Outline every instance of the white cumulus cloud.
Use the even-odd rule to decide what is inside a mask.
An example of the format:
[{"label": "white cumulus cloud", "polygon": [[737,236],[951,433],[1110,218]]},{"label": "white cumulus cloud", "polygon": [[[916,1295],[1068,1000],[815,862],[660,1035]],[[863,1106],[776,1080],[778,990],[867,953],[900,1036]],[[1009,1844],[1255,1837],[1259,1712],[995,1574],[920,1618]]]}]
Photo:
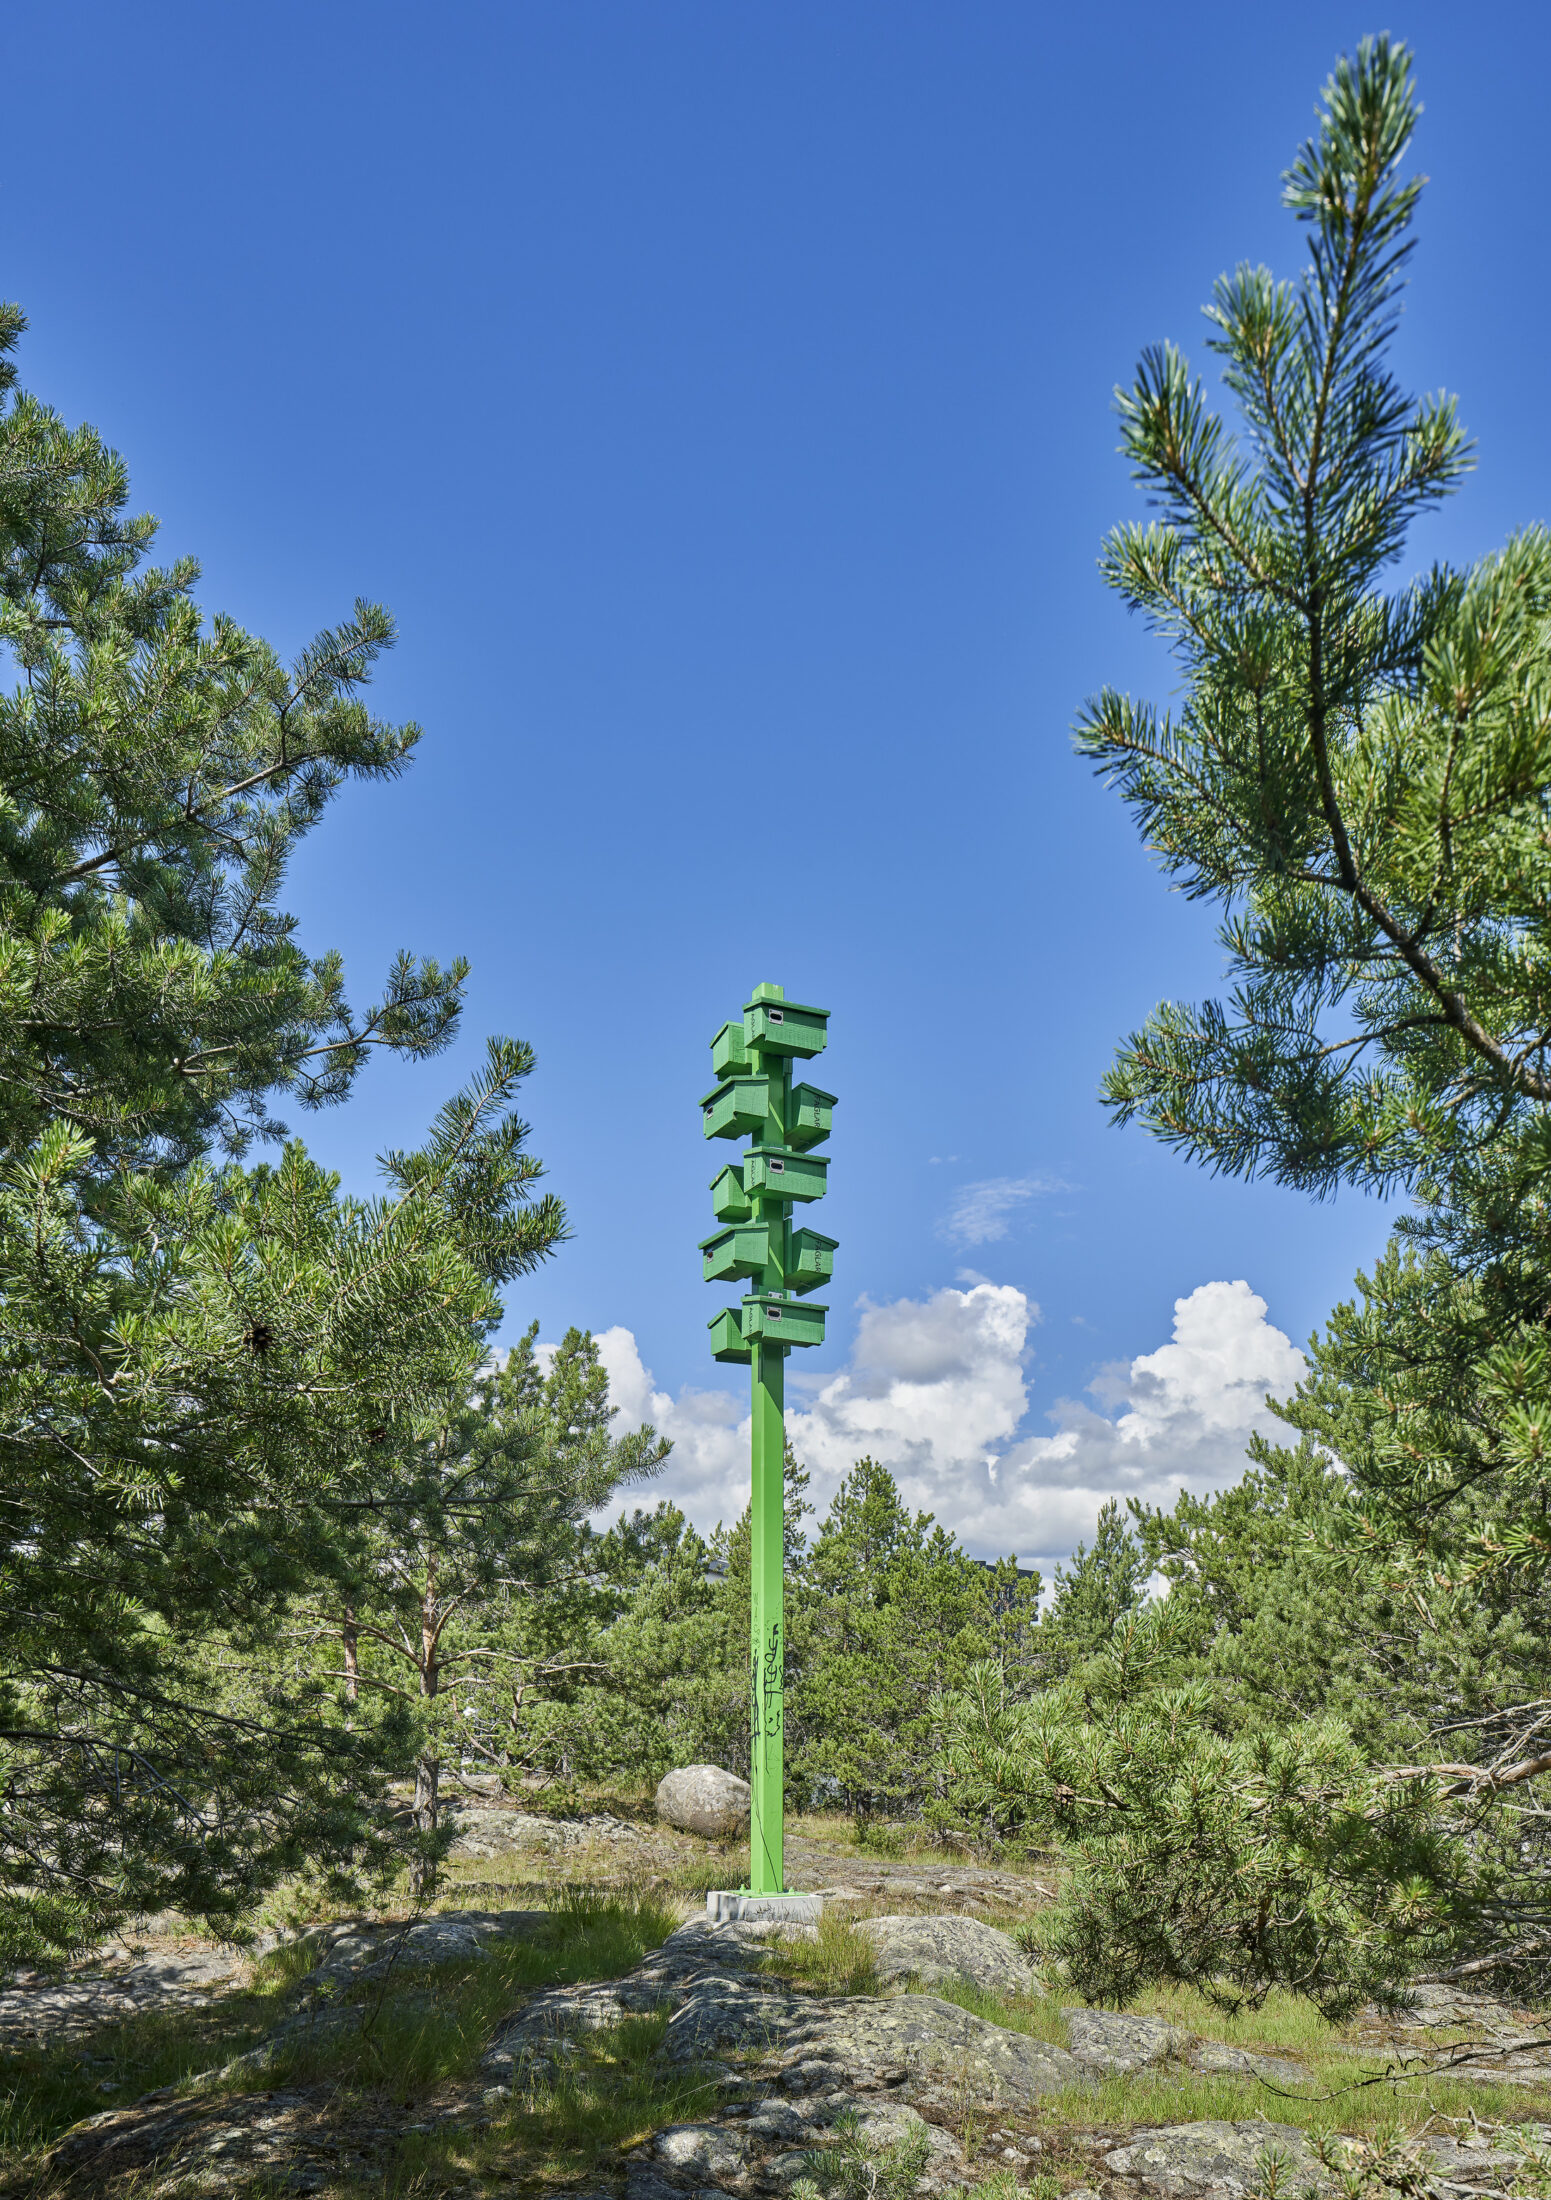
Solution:
[{"label": "white cumulus cloud", "polygon": [[[1029,1410],[1029,1336],[1041,1310],[1016,1286],[979,1282],[877,1307],[864,1301],[851,1358],[834,1377],[803,1380],[800,1362],[788,1362],[788,1428],[821,1512],[853,1461],[867,1453],[892,1469],[909,1504],[932,1511],[979,1556],[1011,1551],[1047,1566],[1089,1535],[1100,1504],[1115,1495],[1168,1504],[1180,1487],[1202,1490],[1227,1485],[1243,1471],[1245,1444],[1253,1428],[1276,1426],[1263,1399],[1288,1394],[1304,1371],[1303,1355],[1266,1318],[1266,1303],[1243,1281],[1206,1283],[1175,1303],[1172,1339],[1156,1349],[1104,1370],[1090,1387],[1091,1404],[1063,1398],[1047,1411],[1053,1434],[1019,1434]],[[623,1426],[650,1420],[675,1446],[661,1479],[629,1497],[632,1504],[670,1496],[703,1528],[736,1518],[747,1500],[749,1428],[745,1390],[684,1389],[676,1397],[656,1387],[628,1328],[602,1331],[597,1342]]]},{"label": "white cumulus cloud", "polygon": [[610,1403],[619,1409],[616,1431],[648,1423],[673,1442],[673,1450],[662,1475],[628,1493],[628,1505],[649,1505],[666,1496],[680,1506],[700,1528],[709,1530],[720,1520],[732,1524],[747,1503],[749,1483],[749,1423],[746,1375],[741,1391],[683,1388],[676,1397],[655,1387],[650,1371],[644,1367],[634,1333],[617,1325],[596,1335],[599,1358],[609,1380]]},{"label": "white cumulus cloud", "polygon": [[999,1461],[996,1508],[958,1531],[969,1541],[1002,1541],[1001,1526],[1019,1524],[1025,1547],[1044,1553],[1061,1554],[1088,1534],[1100,1504],[1113,1495],[1168,1505],[1181,1488],[1201,1492],[1229,1485],[1243,1473],[1245,1447],[1251,1432],[1281,1427],[1264,1403],[1267,1395],[1286,1397],[1305,1371],[1304,1356],[1266,1317],[1266,1302],[1242,1280],[1205,1283],[1175,1302],[1172,1341],[1102,1372],[1088,1389],[1104,1412],[1074,1400],[1060,1399],[1048,1413],[1054,1435],[1024,1437]]},{"label": "white cumulus cloud", "polygon": [[860,1456],[869,1455],[890,1467],[910,1503],[940,1512],[945,1492],[984,1480],[1026,1413],[1028,1398],[1025,1373],[1027,1335],[1040,1310],[1016,1287],[981,1282],[966,1290],[943,1288],[926,1300],[864,1306],[850,1362],[842,1372],[821,1385],[804,1408],[787,1415],[794,1447],[826,1496]]}]

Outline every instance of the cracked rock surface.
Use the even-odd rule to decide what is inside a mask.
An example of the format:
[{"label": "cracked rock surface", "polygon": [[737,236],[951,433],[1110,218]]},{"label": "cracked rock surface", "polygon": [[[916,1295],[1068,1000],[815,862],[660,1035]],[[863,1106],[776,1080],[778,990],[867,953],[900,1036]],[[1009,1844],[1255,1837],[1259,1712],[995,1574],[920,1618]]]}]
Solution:
[{"label": "cracked rock surface", "polygon": [[946,1865],[866,1856],[840,1856],[795,1832],[787,1838],[786,1851],[790,1883],[795,1887],[822,1892],[831,1903],[880,1898],[890,1903],[916,1901],[929,1903],[934,1913],[994,1908],[1003,1914],[1026,1915],[1038,1901],[1050,1899],[1051,1888],[1034,1879],[965,1860]]},{"label": "cracked rock surface", "polygon": [[1005,1995],[1044,1996],[1032,1964],[1009,1934],[972,1916],[900,1915],[858,1919],[855,1930],[876,1947],[879,1978],[886,1986],[914,1976],[926,1985],[961,1982]]},{"label": "cracked rock surface", "polygon": [[203,1949],[190,1952],[170,1951],[98,1965],[60,1977],[37,1977],[25,1972],[0,1990],[0,2043],[9,2049],[28,2042],[74,2037],[111,2022],[173,2002],[184,2008],[205,2006],[213,1993],[230,1985],[245,1971],[247,1957],[236,1949]]},{"label": "cracked rock surface", "polygon": [[[1136,2132],[1125,2146],[1104,2154],[1104,2165],[1114,2176],[1134,2183],[1161,2200],[1195,2200],[1198,2195],[1239,2195],[1260,2182],[1261,2158],[1273,2151],[1284,2159],[1278,2188],[1290,2196],[1333,2192],[1339,2177],[1322,2163],[1306,2134],[1294,2127],[1254,2119],[1242,2122],[1207,2122]],[[1414,2189],[1421,2191],[1425,2184],[1476,2192],[1498,2192],[1510,2185],[1525,2156],[1511,2145],[1480,2140],[1472,2145],[1447,2136],[1430,2136],[1415,2140],[1402,2151],[1415,2170]],[[1337,2149],[1344,2153],[1349,2143],[1338,2140]]]},{"label": "cracked rock surface", "polygon": [[1259,2159],[1272,2147],[1287,2159],[1282,2187],[1290,2193],[1330,2189],[1335,2181],[1320,2163],[1302,2130],[1255,2119],[1237,2123],[1211,2121],[1138,2132],[1127,2145],[1106,2154],[1103,2162],[1112,2175],[1135,2180],[1147,2192],[1169,2200],[1191,2200],[1191,2196],[1208,2193],[1241,2194],[1257,2181]]},{"label": "cracked rock surface", "polygon": [[180,2171],[199,2188],[213,2194],[232,2191],[240,2179],[259,2176],[287,2191],[310,2192],[342,2174],[359,2175],[369,2170],[369,2157],[343,2141],[330,2125],[331,2090],[327,2087],[278,2088],[241,2096],[213,2110],[209,2101],[148,2096],[130,2108],[110,2110],[73,2127],[51,2149],[48,2168],[57,2176],[80,2177],[92,2187],[175,2160]]},{"label": "cracked rock surface", "polygon": [[1127,2013],[1087,2008],[1062,2009],[1074,2058],[1091,2070],[1105,2075],[1129,2073],[1173,2063],[1204,2073],[1241,2072],[1283,2083],[1300,2081],[1305,2074],[1295,2063],[1194,2036],[1165,2020]]},{"label": "cracked rock surface", "polygon": [[608,1987],[564,1987],[534,1996],[493,2041],[482,2063],[487,2083],[502,2083],[560,2034],[610,2023],[627,2014],[666,2007],[672,2011],[660,2053],[669,2064],[691,2065],[732,2055],[757,2056],[790,2092],[903,2086],[923,2100],[972,2089],[993,2106],[1026,2106],[1043,2095],[1084,2080],[1084,2066],[1065,2049],[1013,2032],[930,1995],[820,1997],[796,1992],[757,1970],[765,1936],[738,1923],[713,1925],[696,1920],[681,1927],[629,1977]]},{"label": "cracked rock surface", "polygon": [[[1544,2090],[1551,2079],[1551,2021],[1528,2010],[1517,2009],[1491,1996],[1434,1985],[1415,1988],[1410,1996],[1411,2006],[1393,2021],[1393,2037],[1405,2055],[1419,2055],[1435,2065],[1446,2059],[1462,2077]],[[1440,2047],[1428,2035],[1443,2027],[1462,2029],[1468,2037],[1456,2047]],[[1370,2021],[1379,2017],[1378,2011],[1368,2011]]]},{"label": "cracked rock surface", "polygon": [[301,1936],[295,1946],[317,1955],[306,1977],[309,1985],[345,1980],[365,1982],[379,1979],[395,1971],[479,1956],[493,1940],[534,1930],[548,1921],[548,1913],[538,1910],[468,1911],[429,1916],[410,1925],[345,1923],[316,1928]]},{"label": "cracked rock surface", "polygon": [[[178,2192],[234,2193],[258,2178],[267,2190],[304,2192],[385,2177],[402,2135],[452,2124],[471,2131],[531,2082],[560,2073],[587,2033],[648,2011],[668,2018],[657,2055],[703,2084],[697,2119],[658,2130],[631,2149],[613,2174],[565,2200],[774,2200],[813,2170],[815,2153],[855,2134],[872,2150],[920,2135],[927,2150],[917,2189],[923,2200],[941,2200],[1002,2168],[1024,2177],[1042,2148],[1027,2126],[1065,2088],[1081,2102],[1101,2081],[1176,2066],[1198,2070],[1245,2070],[1292,2081],[1305,2075],[1293,2063],[1201,2039],[1159,2018],[1089,2009],[1063,2011],[1069,2045],[1057,2045],[988,2021],[930,1992],[831,1997],[796,1990],[762,1967],[773,1927],[691,1920],[621,1979],[530,1992],[493,2033],[474,2083],[462,2079],[385,2120],[338,2124],[330,2086],[264,2081],[263,2056],[298,2023],[348,2023],[370,1996],[355,1991],[394,1964],[429,1966],[479,1953],[501,1935],[530,1929],[543,1912],[463,1912],[396,1928],[343,1923],[307,1937],[317,1959],[278,2034],[196,2090],[165,2091],[86,2119],[56,2143],[50,2167],[84,2189],[172,2175]],[[1298,2129],[1260,2119],[1142,2128],[1117,2146],[1118,2131],[1078,2139],[1104,2173],[1103,2194],[1084,2188],[1064,2200],[1236,2200],[1258,2183],[1268,2147],[1282,2154],[1284,2199],[1333,2191],[1336,2180]],[[893,1941],[901,1977],[922,1975],[923,1960],[940,1956],[952,1975],[1028,1997],[1027,1967],[1009,1937],[957,1916],[877,1919],[880,1950]],[[1503,2192],[1519,2159],[1506,2147],[1433,2138],[1416,2144],[1418,2171],[1440,2193]],[[191,1992],[221,1981],[190,1971]],[[428,1974],[413,1991],[433,1996],[437,1980]],[[239,2076],[246,2089],[219,2097]]]},{"label": "cracked rock surface", "polygon": [[493,1804],[459,1804],[448,1810],[448,1821],[455,1833],[449,1854],[456,1858],[487,1860],[526,1851],[553,1855],[598,1842],[639,1847],[647,1841],[642,1829],[608,1813],[596,1813],[573,1820],[554,1820]]}]

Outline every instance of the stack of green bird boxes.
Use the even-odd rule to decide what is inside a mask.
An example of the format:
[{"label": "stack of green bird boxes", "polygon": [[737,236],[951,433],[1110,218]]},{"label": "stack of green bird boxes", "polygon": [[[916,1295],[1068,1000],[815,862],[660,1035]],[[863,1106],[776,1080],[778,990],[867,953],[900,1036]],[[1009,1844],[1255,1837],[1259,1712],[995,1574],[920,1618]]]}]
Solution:
[{"label": "stack of green bird boxes", "polygon": [[701,1244],[706,1281],[748,1280],[755,1286],[737,1307],[725,1308],[711,1323],[713,1355],[719,1360],[747,1363],[756,1342],[765,1350],[823,1343],[826,1307],[801,1302],[831,1277],[836,1241],[808,1227],[794,1227],[793,1208],[824,1196],[829,1158],[812,1150],[829,1138],[835,1097],[811,1084],[793,1082],[793,1063],[817,1055],[825,1046],[828,1011],[785,1000],[781,987],[758,986],[740,1021],[725,1023],[712,1042],[713,1068],[720,1081],[701,1101],[704,1136],[749,1140],[741,1164],[725,1166],[711,1182],[712,1207],[721,1227]]}]

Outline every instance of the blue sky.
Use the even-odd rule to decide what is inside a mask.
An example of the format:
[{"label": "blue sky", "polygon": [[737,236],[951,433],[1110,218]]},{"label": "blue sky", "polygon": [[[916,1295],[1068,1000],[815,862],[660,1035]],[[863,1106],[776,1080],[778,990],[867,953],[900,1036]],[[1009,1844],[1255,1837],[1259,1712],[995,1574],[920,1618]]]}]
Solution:
[{"label": "blue sky", "polygon": [[[735,1509],[738,1373],[709,1363],[695,1241],[710,1228],[696,1112],[712,1029],[767,978],[834,1012],[822,1080],[839,1094],[830,1198],[815,1219],[841,1241],[829,1345],[803,1374],[841,1385],[819,1451],[894,1416],[894,1458],[971,1539],[1061,1549],[1109,1471],[1090,1417],[1137,1415],[1153,1481],[1226,1472],[1250,1391],[1287,1369],[1271,1331],[1302,1341],[1385,1235],[1379,1209],[1213,1180],[1103,1117],[1095,1090],[1114,1043],[1160,998],[1209,992],[1221,969],[1209,914],[1166,890],[1120,809],[1070,753],[1074,712],[1102,681],[1164,697],[1171,669],[1096,579],[1100,535],[1139,507],[1116,451],[1110,392],[1146,341],[1172,335],[1205,361],[1198,310],[1220,268],[1247,257],[1295,271],[1302,247],[1277,190],[1335,53],[1385,26],[1417,49],[1428,189],[1401,354],[1414,385],[1455,389],[1482,450],[1477,475],[1416,551],[1468,558],[1546,510],[1544,106],[1551,16],[1531,7],[1415,5],[1386,23],[1334,7],[789,4],[270,5],[259,8],[87,4],[9,14],[5,290],[27,308],[26,384],[121,447],[165,549],[202,558],[205,597],[289,651],[363,592],[392,606],[404,636],[377,687],[380,707],[426,726],[422,755],[400,786],[350,792],[298,861],[290,891],[309,945],[341,947],[363,999],[400,945],[474,960],[464,1044],[431,1066],[374,1068],[348,1108],[304,1123],[314,1148],[363,1188],[379,1148],[409,1139],[496,1028],[530,1038],[540,1055],[526,1111],[577,1234],[543,1274],[511,1292],[511,1323],[610,1330],[624,1395],[670,1399],[686,1462],[698,1427],[722,1432],[681,1489],[708,1516]],[[1034,1481],[1085,1460],[1065,1511],[986,1509],[985,1465],[1019,1447]],[[1166,1444],[1146,1417],[1228,1333],[1237,1423],[1200,1383]],[[1002,1404],[954,1444],[985,1375]]]}]

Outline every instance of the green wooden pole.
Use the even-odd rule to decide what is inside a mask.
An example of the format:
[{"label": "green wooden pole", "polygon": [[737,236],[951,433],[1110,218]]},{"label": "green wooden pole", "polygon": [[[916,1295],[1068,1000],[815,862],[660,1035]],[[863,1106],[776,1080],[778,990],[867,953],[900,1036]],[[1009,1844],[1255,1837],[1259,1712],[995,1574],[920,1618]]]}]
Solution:
[{"label": "green wooden pole", "polygon": [[738,1308],[728,1307],[710,1321],[715,1358],[751,1366],[750,1735],[751,1832],[750,1895],[784,1895],[784,1364],[792,1346],[822,1344],[827,1310],[807,1296],[830,1275],[835,1240],[792,1222],[793,1209],[823,1197],[829,1161],[811,1150],[828,1138],[834,1096],[807,1083],[793,1084],[793,1063],[817,1056],[826,1044],[828,1011],[786,999],[782,987],[762,983],[739,1019],[723,1025],[711,1043],[718,1084],[700,1103],[705,1137],[748,1137],[752,1142],[740,1165],[723,1167],[712,1181],[713,1208],[723,1226],[700,1243],[706,1280],[749,1279],[755,1285]]},{"label": "green wooden pole", "polygon": [[755,1893],[784,1892],[783,1821],[784,1769],[784,1350],[755,1346],[752,1361],[751,1642],[750,1674],[751,1826],[750,1890]]},{"label": "green wooden pole", "polygon": [[[750,1748],[751,1752],[751,1892],[784,1893],[784,1349],[765,1342],[752,1351]],[[781,1198],[765,1195],[754,1202],[757,1216],[766,1223],[766,1256],[759,1288],[771,1293],[785,1293],[789,1205]],[[791,1079],[789,1062],[767,1055],[765,1062],[767,1115],[763,1138],[773,1148],[786,1146]]]}]

